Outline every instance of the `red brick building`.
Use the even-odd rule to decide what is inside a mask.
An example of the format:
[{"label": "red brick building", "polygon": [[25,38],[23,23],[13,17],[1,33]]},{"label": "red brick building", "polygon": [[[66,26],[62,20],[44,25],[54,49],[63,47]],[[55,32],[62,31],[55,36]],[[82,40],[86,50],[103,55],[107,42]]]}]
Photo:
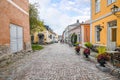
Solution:
[{"label": "red brick building", "polygon": [[12,53],[20,51],[25,49],[26,50],[31,49],[30,43],[31,45],[30,39],[30,35],[29,20],[29,1],[27,0],[0,0],[0,53],[3,54],[8,53]]}]

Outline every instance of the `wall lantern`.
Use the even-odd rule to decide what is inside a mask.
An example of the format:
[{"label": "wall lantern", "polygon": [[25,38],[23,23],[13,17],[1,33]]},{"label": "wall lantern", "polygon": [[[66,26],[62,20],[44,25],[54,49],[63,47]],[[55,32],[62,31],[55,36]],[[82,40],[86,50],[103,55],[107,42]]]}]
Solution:
[{"label": "wall lantern", "polygon": [[112,13],[117,16],[120,16],[120,14],[115,14],[119,11],[119,7],[115,5],[113,5],[111,9]]},{"label": "wall lantern", "polygon": [[101,26],[97,27],[98,32],[99,31],[103,31],[101,30],[105,27],[104,26]]}]

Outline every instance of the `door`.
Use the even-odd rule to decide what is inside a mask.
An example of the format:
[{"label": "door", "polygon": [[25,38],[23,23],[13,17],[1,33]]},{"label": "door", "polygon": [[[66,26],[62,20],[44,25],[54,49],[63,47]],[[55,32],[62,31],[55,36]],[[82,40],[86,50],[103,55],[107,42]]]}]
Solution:
[{"label": "door", "polygon": [[115,50],[116,46],[117,34],[117,28],[115,23],[109,23],[108,30],[108,40],[106,41],[108,41],[107,45],[107,49],[110,50]]},{"label": "door", "polygon": [[10,24],[10,48],[12,53],[17,52],[23,49],[23,32],[22,27],[12,24]]}]

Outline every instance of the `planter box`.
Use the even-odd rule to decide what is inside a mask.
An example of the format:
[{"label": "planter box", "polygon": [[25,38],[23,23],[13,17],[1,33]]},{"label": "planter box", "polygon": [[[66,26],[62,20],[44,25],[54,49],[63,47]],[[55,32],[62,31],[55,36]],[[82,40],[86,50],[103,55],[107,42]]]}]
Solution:
[{"label": "planter box", "polygon": [[96,64],[96,67],[100,70],[104,72],[110,72],[110,68],[100,66],[100,64]]}]

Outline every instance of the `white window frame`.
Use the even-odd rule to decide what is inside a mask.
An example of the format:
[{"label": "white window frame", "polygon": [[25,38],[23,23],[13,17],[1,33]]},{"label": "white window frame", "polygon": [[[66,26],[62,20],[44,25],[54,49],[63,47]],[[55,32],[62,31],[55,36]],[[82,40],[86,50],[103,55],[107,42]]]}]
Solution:
[{"label": "white window frame", "polygon": [[95,0],[95,11],[97,14],[100,10],[100,0]]},{"label": "white window frame", "polygon": [[107,5],[109,5],[117,1],[115,0],[107,0]]},{"label": "white window frame", "polygon": [[99,33],[99,41],[98,38],[98,32],[97,28],[101,26],[100,25],[96,25],[98,26],[95,26],[95,39],[96,43],[99,43],[100,41],[100,30]]}]

